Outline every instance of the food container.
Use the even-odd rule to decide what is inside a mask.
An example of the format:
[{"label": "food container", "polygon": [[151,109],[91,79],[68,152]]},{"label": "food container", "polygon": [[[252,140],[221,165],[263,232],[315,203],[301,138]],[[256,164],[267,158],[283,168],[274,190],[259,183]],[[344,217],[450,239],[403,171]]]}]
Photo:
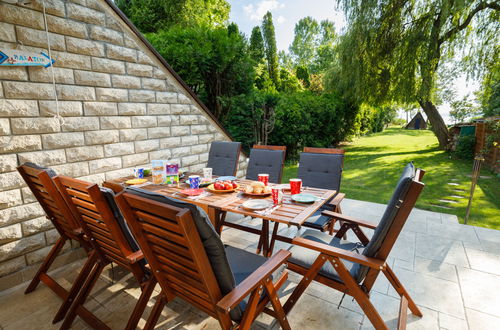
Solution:
[{"label": "food container", "polygon": [[164,182],[165,178],[165,172],[164,161],[162,160],[153,160],[152,163],[152,167],[151,171],[152,175],[152,182],[155,184],[161,184]]},{"label": "food container", "polygon": [[167,163],[165,173],[166,171],[165,179],[165,183],[171,185],[178,184],[179,182],[179,165],[177,164],[171,163]]}]

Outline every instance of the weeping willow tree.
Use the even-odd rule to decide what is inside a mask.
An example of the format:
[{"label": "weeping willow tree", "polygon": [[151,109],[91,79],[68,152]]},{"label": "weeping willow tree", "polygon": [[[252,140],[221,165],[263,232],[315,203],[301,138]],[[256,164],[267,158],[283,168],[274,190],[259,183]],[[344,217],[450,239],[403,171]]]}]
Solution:
[{"label": "weeping willow tree", "polygon": [[[446,148],[448,140],[448,130],[436,106],[438,73],[445,65],[453,70],[463,70],[476,77],[481,76],[488,63],[498,61],[500,33],[500,5],[499,1],[455,0],[337,0],[345,12],[349,24],[349,28],[339,47],[338,62],[330,73],[329,82],[344,91],[351,99],[372,104],[381,104],[389,102],[410,103],[418,103],[427,116],[441,148]],[[461,57],[459,62],[453,60]]]}]

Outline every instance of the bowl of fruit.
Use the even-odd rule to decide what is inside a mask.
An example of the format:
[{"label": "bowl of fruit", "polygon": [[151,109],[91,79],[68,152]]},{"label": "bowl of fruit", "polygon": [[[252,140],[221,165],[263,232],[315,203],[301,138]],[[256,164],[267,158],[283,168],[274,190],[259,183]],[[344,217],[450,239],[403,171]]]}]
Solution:
[{"label": "bowl of fruit", "polygon": [[208,190],[215,193],[226,193],[233,192],[240,186],[234,181],[227,180],[225,181],[216,181],[215,183],[211,184],[207,187]]}]

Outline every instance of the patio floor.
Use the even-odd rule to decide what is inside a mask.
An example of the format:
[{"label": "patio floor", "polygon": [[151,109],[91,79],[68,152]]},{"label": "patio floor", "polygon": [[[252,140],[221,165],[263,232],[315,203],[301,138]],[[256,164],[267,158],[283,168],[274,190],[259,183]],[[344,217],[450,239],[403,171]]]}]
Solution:
[{"label": "patio floor", "polygon": [[[409,316],[408,329],[500,329],[500,231],[459,224],[455,216],[420,210],[414,210],[391,253],[389,263],[401,281],[423,312],[423,319]],[[290,313],[289,319],[292,329],[363,329],[372,327],[355,302],[346,296],[339,308],[342,294],[314,282]],[[45,286],[41,284],[32,294],[23,295],[24,285],[0,293],[0,329],[57,329],[61,324],[52,325],[51,320],[62,301]],[[114,329],[123,328],[140,292],[134,279],[115,266],[114,272],[109,268],[101,278],[86,306],[105,322]],[[219,329],[218,322],[210,317],[177,298],[166,306],[157,325],[157,329]],[[385,278],[381,273],[371,294],[371,299],[391,329],[397,325],[399,299]],[[384,209],[384,205],[345,199],[343,203],[343,213],[373,222],[378,221]],[[221,236],[226,243],[254,251],[257,243],[257,236],[226,228]],[[78,261],[53,273],[67,288],[75,277],[82,262]],[[262,315],[254,326],[255,329],[272,327],[274,323],[270,317]],[[290,294],[300,277],[290,272],[289,282],[284,289],[284,294]],[[73,329],[87,329],[85,323],[78,319],[73,324]],[[295,235],[296,228],[283,228],[281,234]],[[154,303],[152,299],[143,317],[147,317]],[[260,221],[246,219],[251,225],[260,226]],[[143,318],[139,326],[146,324]]]}]

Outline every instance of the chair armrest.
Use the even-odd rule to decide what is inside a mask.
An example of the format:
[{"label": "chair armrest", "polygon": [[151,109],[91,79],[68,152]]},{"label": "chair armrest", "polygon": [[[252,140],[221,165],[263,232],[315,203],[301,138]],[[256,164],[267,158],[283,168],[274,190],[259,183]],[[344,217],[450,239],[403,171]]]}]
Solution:
[{"label": "chair armrest", "polygon": [[217,304],[217,308],[223,312],[227,312],[236,306],[247,296],[276,271],[282,264],[286,262],[291,255],[290,251],[280,250],[270,258],[242,282],[230,292],[223,297]]},{"label": "chair armrest", "polygon": [[349,251],[338,248],[332,246],[307,239],[301,237],[297,237],[292,240],[292,244],[300,246],[320,252],[327,255],[336,257],[370,267],[376,269],[382,269],[385,265],[385,261],[370,257],[367,257],[363,255]]},{"label": "chair armrest", "polygon": [[131,263],[135,263],[143,259],[144,257],[144,256],[141,250],[139,250],[135,252],[127,256],[126,255],[127,260]]},{"label": "chair armrest", "polygon": [[339,220],[352,223],[357,224],[363,227],[365,227],[371,229],[376,229],[377,225],[374,224],[369,222],[353,218],[346,215],[330,211],[324,210],[326,211],[322,211],[322,215],[329,217],[335,218]]},{"label": "chair armrest", "polygon": [[343,193],[339,193],[327,204],[334,206],[338,206],[342,201],[345,197],[345,194]]}]

